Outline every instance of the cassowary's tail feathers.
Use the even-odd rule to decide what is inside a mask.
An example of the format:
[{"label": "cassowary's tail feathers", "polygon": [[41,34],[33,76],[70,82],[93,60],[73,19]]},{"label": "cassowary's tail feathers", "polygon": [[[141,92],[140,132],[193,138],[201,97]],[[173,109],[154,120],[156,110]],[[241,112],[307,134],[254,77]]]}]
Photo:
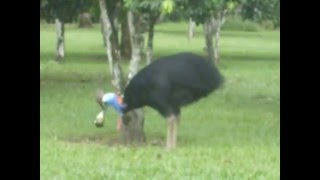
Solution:
[{"label": "cassowary's tail feathers", "polygon": [[213,68],[212,75],[210,86],[211,84],[211,91],[213,91],[221,87],[221,85],[222,87],[225,81],[225,79],[219,71],[218,68],[213,65]]},{"label": "cassowary's tail feathers", "polygon": [[203,68],[197,72],[198,74],[199,81],[190,80],[186,79],[183,81],[178,81],[180,82],[175,84],[179,85],[179,86],[175,88],[173,98],[176,103],[182,106],[184,106],[195,102],[202,98],[206,97],[211,93],[220,88],[224,83],[224,78],[220,73],[218,69],[214,66],[212,68],[209,66],[205,68]]}]

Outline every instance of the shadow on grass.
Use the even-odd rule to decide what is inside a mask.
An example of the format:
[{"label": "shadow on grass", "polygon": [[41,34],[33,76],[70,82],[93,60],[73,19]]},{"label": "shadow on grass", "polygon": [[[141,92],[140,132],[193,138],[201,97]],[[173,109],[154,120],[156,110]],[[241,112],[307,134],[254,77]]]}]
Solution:
[{"label": "shadow on grass", "polygon": [[[235,52],[236,53],[231,52],[221,53],[221,61],[227,60],[242,61],[279,61],[280,59],[280,55],[276,53],[268,54],[269,53],[265,53],[257,54],[259,53],[254,54],[252,53],[248,54]],[[177,52],[169,48],[168,49],[164,49],[160,51],[154,53],[154,57],[155,59],[158,58],[172,54],[177,53]],[[199,50],[196,51],[195,50],[189,51],[188,52],[191,52],[197,54],[206,58],[207,57],[205,53],[203,51]],[[186,51],[180,51],[183,52],[187,52],[187,49]]]},{"label": "shadow on grass", "polygon": [[[157,32],[158,33],[162,33],[172,35],[185,35],[187,38],[187,28],[184,32],[184,30],[169,30],[171,29],[166,30],[162,29],[157,29],[159,30],[155,30],[155,36]],[[202,32],[200,32],[196,31],[196,35],[198,34],[202,34]]]},{"label": "shadow on grass", "polygon": [[[65,56],[65,60],[67,61],[78,62],[107,62],[107,57],[105,54],[101,53],[90,53],[72,52],[66,52]],[[43,61],[54,60],[55,56],[55,54],[54,53],[46,52],[45,53],[41,53],[40,56],[41,61]]]},{"label": "shadow on grass", "polygon": [[[275,53],[271,54],[256,54],[252,55],[252,54],[249,55],[237,53],[225,53],[229,55],[227,55],[221,54],[221,59],[233,60],[242,61],[259,61],[263,60],[268,61],[277,61],[281,60],[279,55]],[[105,54],[97,54],[77,53],[72,52],[65,55],[65,61],[72,62],[83,63],[102,62],[106,62],[107,64],[107,58]],[[162,50],[154,53],[153,57],[155,57],[152,59],[157,59],[161,57],[177,53],[179,53],[171,49],[166,50]],[[55,56],[49,53],[43,53],[40,55],[41,61],[44,61],[53,60]],[[183,52],[192,52],[199,55],[206,57],[205,53],[201,53],[201,50],[197,51],[191,51],[185,50],[187,51],[180,51]],[[145,63],[145,58],[143,58],[141,62],[142,67]],[[128,64],[129,60],[123,59],[125,60],[122,60],[123,63]]]},{"label": "shadow on grass", "polygon": [[[270,38],[273,39],[279,39],[280,41],[280,35],[279,31],[267,31],[262,33],[258,31],[257,32],[241,31],[226,31],[222,30],[221,33],[222,38],[225,37],[237,37],[244,38],[261,39],[259,38],[270,40]],[[156,30],[155,31],[155,35],[156,37],[156,33],[161,33],[171,35],[176,35],[185,36],[187,39],[187,28],[186,30],[170,29],[158,29]],[[204,38],[202,29],[197,29],[195,33],[195,37]]]},{"label": "shadow on grass", "polygon": [[221,55],[221,59],[223,62],[223,60],[240,61],[279,61],[280,59],[279,55],[275,54],[266,54],[258,55],[260,54],[254,55],[250,55],[250,56],[243,54],[232,54],[228,53],[228,55]]}]

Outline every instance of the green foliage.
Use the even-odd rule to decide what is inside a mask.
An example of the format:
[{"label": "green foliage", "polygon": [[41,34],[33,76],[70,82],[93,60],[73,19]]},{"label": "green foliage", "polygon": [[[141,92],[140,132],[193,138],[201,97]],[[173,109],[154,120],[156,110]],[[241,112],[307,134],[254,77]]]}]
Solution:
[{"label": "green foliage", "polygon": [[136,1],[130,0],[126,0],[126,4],[125,7],[126,9],[130,9],[131,11],[139,13],[141,15],[143,22],[144,20],[143,24],[149,24],[148,26],[144,26],[147,28],[151,24],[155,25],[156,20],[160,15],[162,11],[162,5],[163,1],[161,0],[134,0]]},{"label": "green foliage", "polygon": [[124,0],[124,6],[125,8],[133,10],[138,9],[139,5],[141,2],[141,0]]},{"label": "green foliage", "polygon": [[227,2],[227,5],[226,3],[228,10],[233,10],[234,9],[236,4],[234,3],[236,2],[229,1],[231,2]]},{"label": "green foliage", "polygon": [[124,7],[131,10],[140,12],[141,13],[150,13],[154,11],[158,12],[159,10],[160,12],[161,5],[163,1],[164,0],[124,0]]},{"label": "green foliage", "polygon": [[138,11],[145,14],[160,14],[161,10],[162,2],[162,0],[145,0],[140,2],[138,7]]},{"label": "green foliage", "polygon": [[164,0],[161,5],[161,11],[166,14],[170,14],[173,10],[174,6],[174,4],[173,0]]},{"label": "green foliage", "polygon": [[272,21],[275,27],[279,27],[280,25],[280,0],[246,0],[242,8],[241,14],[244,19],[248,19],[261,23],[266,20],[268,20]]},{"label": "green foliage", "polygon": [[78,14],[83,11],[87,11],[98,2],[94,1],[82,0],[46,0],[47,3],[43,3],[43,6],[40,6],[40,17],[44,18],[48,22],[53,22],[55,18],[59,18],[61,20],[65,22],[72,22],[76,19],[77,19]]},{"label": "green foliage", "polygon": [[275,25],[273,21],[271,20],[264,20],[266,21],[262,21],[261,26],[263,29],[268,30],[274,30],[275,29]]},{"label": "green foliage", "polygon": [[240,31],[244,31],[255,32],[260,31],[264,28],[261,25],[255,22],[247,20],[242,20],[241,18],[237,17],[228,17],[225,22],[221,29],[224,30]]},{"label": "green foliage", "polygon": [[197,25],[200,24],[204,23],[205,20],[212,15],[216,13],[221,12],[226,9],[230,11],[232,11],[235,7],[239,1],[237,0],[204,0],[200,1],[186,0],[177,0],[176,3],[179,7],[187,12],[189,17],[191,17],[195,21]]},{"label": "green foliage", "polygon": [[92,20],[95,24],[96,23],[100,22],[100,8],[98,2],[97,3],[92,5],[93,6],[90,6],[88,11],[90,14],[92,18]]}]

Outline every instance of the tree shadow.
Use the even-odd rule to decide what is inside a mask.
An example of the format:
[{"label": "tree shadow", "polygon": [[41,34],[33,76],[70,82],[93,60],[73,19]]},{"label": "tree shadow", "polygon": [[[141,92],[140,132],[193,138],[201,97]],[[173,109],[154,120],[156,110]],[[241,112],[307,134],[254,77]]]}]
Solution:
[{"label": "tree shadow", "polygon": [[[261,39],[259,38],[266,39],[280,39],[280,33],[279,33],[275,36],[273,31],[269,31],[261,33],[262,32],[256,31],[258,32],[242,31],[230,31],[232,30],[226,31],[222,30],[221,33],[221,37],[235,37],[246,38]],[[177,29],[159,29],[155,30],[155,35],[156,37],[156,33],[170,34],[174,35],[178,35],[187,36],[187,29],[188,31],[187,27],[185,30]],[[195,33],[195,38],[199,37],[203,38],[203,33],[202,29],[196,29]]]},{"label": "tree shadow", "polygon": [[280,61],[280,59],[279,55],[275,54],[268,54],[259,55],[261,54],[251,55],[240,54],[232,53],[228,53],[228,55],[221,55],[221,61],[225,60],[228,61],[261,61]]},{"label": "tree shadow", "polygon": [[[173,30],[167,29],[169,30],[165,29],[167,30],[161,29],[157,29],[159,30],[155,30],[155,34],[158,33],[170,34],[175,35],[185,35],[186,37],[187,33],[187,29],[185,30]],[[196,31],[197,34],[201,33],[202,35],[202,32],[200,32]]]},{"label": "tree shadow", "polygon": [[[107,57],[105,54],[101,53],[94,53],[70,52],[66,52],[65,56],[65,60],[68,61],[72,61],[79,62],[83,61],[84,62],[90,62],[94,61],[99,62],[107,62]],[[40,59],[41,61],[52,60],[55,58],[55,53],[45,52],[40,54]]]}]

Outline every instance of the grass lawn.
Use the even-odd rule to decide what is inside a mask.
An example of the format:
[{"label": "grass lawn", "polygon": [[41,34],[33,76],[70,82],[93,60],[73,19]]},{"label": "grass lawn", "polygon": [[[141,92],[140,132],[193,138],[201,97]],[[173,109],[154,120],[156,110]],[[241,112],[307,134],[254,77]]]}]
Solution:
[{"label": "grass lawn", "polygon": [[[150,108],[145,108],[146,115],[145,130],[147,137],[147,145],[139,147],[126,147],[116,144],[117,133],[116,128],[117,113],[111,110],[107,112],[104,128],[96,128],[92,122],[100,109],[95,102],[94,96],[96,88],[103,88],[107,91],[115,90],[110,85],[109,71],[99,26],[89,29],[77,29],[75,25],[67,25],[65,34],[66,42],[66,59],[64,63],[58,64],[53,61],[55,49],[55,28],[51,25],[40,25],[40,73],[42,82],[40,92],[40,176],[42,180],[59,179],[74,180],[85,179],[179,179],[183,180],[194,179],[230,179],[275,180],[280,178],[280,31],[243,32],[233,31],[222,31],[221,42],[221,60],[220,69],[226,79],[225,86],[208,97],[196,103],[182,109],[181,123],[178,134],[178,148],[170,152],[165,151],[164,146],[166,135],[166,122],[157,112]],[[204,41],[201,28],[198,26],[196,37],[189,42],[186,36],[187,24],[166,23],[156,26],[154,41],[154,53],[156,57],[167,55],[183,51],[189,51],[199,54],[203,54]],[[122,65],[127,70],[127,62]],[[146,63],[143,59],[141,66]]]}]

